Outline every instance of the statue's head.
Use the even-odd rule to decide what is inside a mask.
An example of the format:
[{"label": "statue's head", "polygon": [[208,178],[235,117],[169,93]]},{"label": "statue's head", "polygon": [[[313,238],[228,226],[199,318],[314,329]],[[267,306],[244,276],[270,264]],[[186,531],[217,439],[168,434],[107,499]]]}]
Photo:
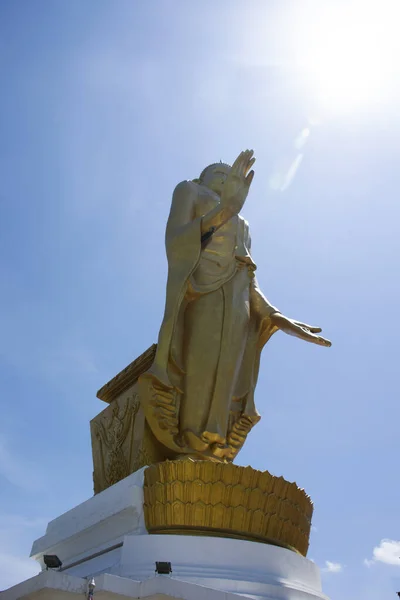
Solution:
[{"label": "statue's head", "polygon": [[202,185],[207,187],[215,192],[219,195],[221,194],[224,183],[231,169],[230,165],[221,162],[219,163],[215,163],[208,166],[204,169],[200,175],[198,182]]}]

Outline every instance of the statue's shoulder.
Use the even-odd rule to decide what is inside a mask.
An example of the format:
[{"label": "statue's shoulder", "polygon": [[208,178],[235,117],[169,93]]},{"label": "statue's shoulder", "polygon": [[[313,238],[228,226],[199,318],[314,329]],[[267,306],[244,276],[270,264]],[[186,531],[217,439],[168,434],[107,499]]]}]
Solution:
[{"label": "statue's shoulder", "polygon": [[249,222],[240,215],[238,215],[239,223],[246,235],[249,235]]},{"label": "statue's shoulder", "polygon": [[184,180],[177,184],[174,191],[174,195],[176,194],[180,195],[187,194],[199,193],[198,192],[199,185],[194,182],[189,180]]},{"label": "statue's shoulder", "polygon": [[239,226],[239,232],[240,230],[242,237],[243,235],[243,240],[248,247],[250,247],[251,241],[251,239],[249,227],[249,222],[240,215],[238,216]]},{"label": "statue's shoulder", "polygon": [[239,214],[238,217],[240,223],[244,226],[248,228],[249,226],[249,222]]}]

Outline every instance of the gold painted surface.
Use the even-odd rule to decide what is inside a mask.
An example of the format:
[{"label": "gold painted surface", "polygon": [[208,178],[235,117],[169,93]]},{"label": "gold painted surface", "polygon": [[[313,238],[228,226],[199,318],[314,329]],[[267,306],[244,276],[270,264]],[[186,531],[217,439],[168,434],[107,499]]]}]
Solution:
[{"label": "gold painted surface", "polygon": [[252,150],[241,153],[232,166],[224,164],[213,164],[206,168],[197,180],[181,182],[175,189],[166,230],[166,246],[168,269],[165,311],[154,359],[147,372],[139,376],[138,385],[140,400],[148,423],[154,435],[164,448],[178,457],[185,455],[215,461],[228,462],[234,459],[251,429],[260,419],[254,399],[262,348],[277,330],[323,346],[330,346],[330,342],[319,335],[321,330],[282,315],[261,292],[255,276],[256,265],[251,256],[251,241],[248,224],[239,214],[245,202],[253,177],[254,156]]},{"label": "gold painted surface", "polygon": [[330,347],[330,342],[319,335],[321,329],[307,325],[284,316],[263,295],[255,278],[256,265],[251,255],[251,239],[248,224],[239,214],[246,200],[254,173],[252,169],[255,159],[251,150],[241,153],[232,166],[220,163],[207,166],[197,180],[180,182],[174,191],[166,232],[166,246],[168,270],[165,310],[157,345],[152,346],[98,391],[98,397],[111,405],[91,422],[95,494],[143,466],[165,460],[188,458],[226,464],[232,462],[242,447],[250,430],[260,419],[254,400],[262,349],[274,333],[279,330],[316,344]]},{"label": "gold painted surface", "polygon": [[144,418],[144,414],[139,401],[137,392],[128,390],[91,421],[91,432],[93,463],[94,468],[93,473],[94,493],[96,494],[116,483],[130,474],[143,467],[165,459],[165,451],[154,437]]},{"label": "gold painted surface", "polygon": [[140,376],[150,368],[154,360],[156,349],[156,345],[154,344],[133,361],[100,389],[97,393],[97,397],[105,402],[110,403],[118,398],[135,384]]},{"label": "gold painted surface", "polygon": [[144,494],[144,510],[146,526],[150,534],[181,534],[232,537],[278,545],[294,550],[305,556],[308,549],[313,505],[308,495],[294,483],[289,483],[281,477],[272,476],[269,472],[262,472],[251,468],[205,461],[186,460],[168,461],[149,466],[145,471]]},{"label": "gold painted surface", "polygon": [[[98,391],[96,396],[110,405],[91,421],[91,437],[92,445],[94,493],[97,494],[140,468],[168,459],[173,459],[178,456],[159,442],[152,432],[145,418],[143,409],[139,401],[137,378],[149,368],[155,355],[156,345],[154,344],[113,378]],[[231,447],[230,458],[232,460],[241,447],[252,424],[242,418],[243,401],[234,399],[232,403],[229,418],[227,444]],[[210,460],[219,461],[226,460],[210,455]],[[193,457],[198,456],[193,451]]]}]

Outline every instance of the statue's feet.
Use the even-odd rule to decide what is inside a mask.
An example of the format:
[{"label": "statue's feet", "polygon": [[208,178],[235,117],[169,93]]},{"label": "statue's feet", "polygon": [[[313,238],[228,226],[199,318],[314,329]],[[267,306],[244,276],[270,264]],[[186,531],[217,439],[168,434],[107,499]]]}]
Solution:
[{"label": "statue's feet", "polygon": [[195,453],[189,453],[185,454],[181,454],[175,457],[174,460],[181,461],[188,460],[193,462],[210,460],[206,457],[206,456],[200,453],[199,454]]},{"label": "statue's feet", "polygon": [[207,445],[215,444],[219,444],[224,445],[226,441],[226,438],[218,432],[210,431],[206,431],[202,433],[202,440],[207,443]]},{"label": "statue's feet", "polygon": [[209,443],[198,436],[191,430],[187,429],[181,434],[187,446],[197,452],[204,452],[209,447]]},{"label": "statue's feet", "polygon": [[213,456],[214,456],[222,460],[232,460],[234,456],[234,453],[232,447],[227,444],[220,444],[216,443],[211,445],[210,450]]},{"label": "statue's feet", "polygon": [[159,442],[168,448],[178,453],[182,453],[182,446],[176,441],[179,433],[179,426],[175,398],[175,391],[173,387],[167,387],[152,375],[149,371],[139,377],[139,396],[141,404],[144,410],[145,416],[152,432]]}]

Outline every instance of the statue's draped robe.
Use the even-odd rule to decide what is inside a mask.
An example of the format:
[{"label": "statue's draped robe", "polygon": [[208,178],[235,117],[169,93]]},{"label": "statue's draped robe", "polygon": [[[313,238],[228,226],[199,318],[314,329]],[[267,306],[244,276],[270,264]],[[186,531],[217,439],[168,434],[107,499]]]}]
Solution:
[{"label": "statue's draped robe", "polygon": [[168,276],[165,313],[160,332],[155,360],[150,370],[140,378],[139,386],[146,417],[156,437],[170,449],[183,452],[213,452],[218,456],[233,457],[232,452],[224,451],[232,441],[232,426],[239,417],[249,428],[260,419],[254,403],[254,392],[258,375],[260,355],[263,346],[277,329],[272,325],[270,315],[277,309],[270,305],[259,289],[254,273],[256,267],[251,257],[248,224],[239,216],[234,217],[214,233],[202,247],[201,241],[202,217],[217,205],[218,199],[208,188],[189,182],[182,182],[175,190],[166,232],[166,246],[168,262]]}]

